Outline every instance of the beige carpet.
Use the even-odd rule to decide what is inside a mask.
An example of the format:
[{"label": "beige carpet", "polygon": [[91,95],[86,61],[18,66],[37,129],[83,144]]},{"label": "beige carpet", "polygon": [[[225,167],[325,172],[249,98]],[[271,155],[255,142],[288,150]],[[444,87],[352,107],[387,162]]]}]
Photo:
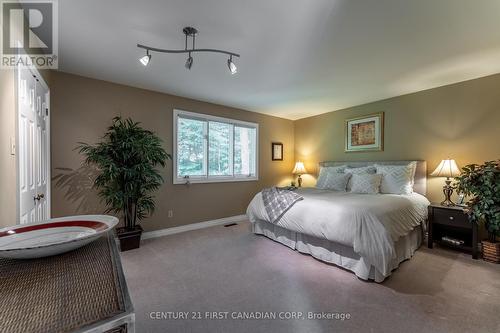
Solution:
[{"label": "beige carpet", "polygon": [[[220,226],[145,241],[140,249],[122,253],[124,269],[136,312],[137,332],[400,332],[500,332],[500,266],[473,259],[468,255],[435,247],[432,251],[422,246],[411,260],[405,262],[382,284],[362,281],[353,274],[292,250],[261,236],[250,234],[248,222],[227,228]],[[350,315],[348,320],[329,319],[313,320],[307,318],[310,312],[320,316],[322,312]],[[217,312],[220,319],[209,319],[207,312]],[[265,311],[268,316],[276,315],[276,319],[258,319]],[[188,312],[189,319],[177,319],[180,312]],[[294,314],[302,318],[286,319]],[[256,318],[241,319],[245,315]],[[192,319],[193,311],[196,319]]]}]

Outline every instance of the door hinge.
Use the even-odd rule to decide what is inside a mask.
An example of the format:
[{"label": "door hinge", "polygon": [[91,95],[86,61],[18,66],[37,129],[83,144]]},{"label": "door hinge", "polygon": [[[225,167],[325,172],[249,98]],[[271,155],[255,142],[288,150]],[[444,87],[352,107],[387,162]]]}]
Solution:
[{"label": "door hinge", "polygon": [[45,109],[46,113],[46,116],[50,115],[49,114],[49,109],[47,108]]}]

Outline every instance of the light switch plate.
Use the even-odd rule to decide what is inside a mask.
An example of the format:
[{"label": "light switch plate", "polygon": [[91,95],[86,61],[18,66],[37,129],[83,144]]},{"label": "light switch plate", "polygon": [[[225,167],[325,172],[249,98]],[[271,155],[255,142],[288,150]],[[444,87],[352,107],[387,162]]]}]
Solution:
[{"label": "light switch plate", "polygon": [[11,155],[15,155],[16,153],[16,149],[15,138],[11,137],[10,140],[10,153]]}]

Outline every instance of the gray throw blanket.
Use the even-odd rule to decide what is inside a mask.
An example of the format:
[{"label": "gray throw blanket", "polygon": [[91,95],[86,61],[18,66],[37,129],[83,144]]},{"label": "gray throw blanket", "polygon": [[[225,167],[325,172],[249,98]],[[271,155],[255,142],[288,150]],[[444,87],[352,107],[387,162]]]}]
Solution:
[{"label": "gray throw blanket", "polygon": [[271,223],[276,223],[283,215],[287,211],[298,201],[303,200],[303,197],[296,193],[290,190],[274,187],[262,190],[262,197],[265,208]]}]

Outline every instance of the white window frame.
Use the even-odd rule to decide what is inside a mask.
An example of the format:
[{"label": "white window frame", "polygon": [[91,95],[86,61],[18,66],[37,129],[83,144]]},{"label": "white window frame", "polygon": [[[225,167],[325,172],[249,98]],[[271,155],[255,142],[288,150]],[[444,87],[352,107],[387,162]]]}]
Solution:
[{"label": "white window frame", "polygon": [[[236,182],[245,181],[259,181],[259,124],[250,122],[215,116],[199,113],[176,109],[173,109],[173,116],[173,184],[200,183]],[[205,139],[206,151],[204,158],[207,176],[189,176],[189,179],[183,177],[179,178],[177,175],[178,168],[177,151],[178,144],[177,121],[179,116],[186,118],[207,121],[207,128],[209,121],[227,123],[235,126],[239,126],[251,128],[255,128],[256,132],[255,153],[255,175],[208,176],[208,171],[208,155],[209,151],[208,142],[208,133]],[[233,128],[230,145],[233,154],[233,158],[230,164],[234,172],[234,126]]]}]

